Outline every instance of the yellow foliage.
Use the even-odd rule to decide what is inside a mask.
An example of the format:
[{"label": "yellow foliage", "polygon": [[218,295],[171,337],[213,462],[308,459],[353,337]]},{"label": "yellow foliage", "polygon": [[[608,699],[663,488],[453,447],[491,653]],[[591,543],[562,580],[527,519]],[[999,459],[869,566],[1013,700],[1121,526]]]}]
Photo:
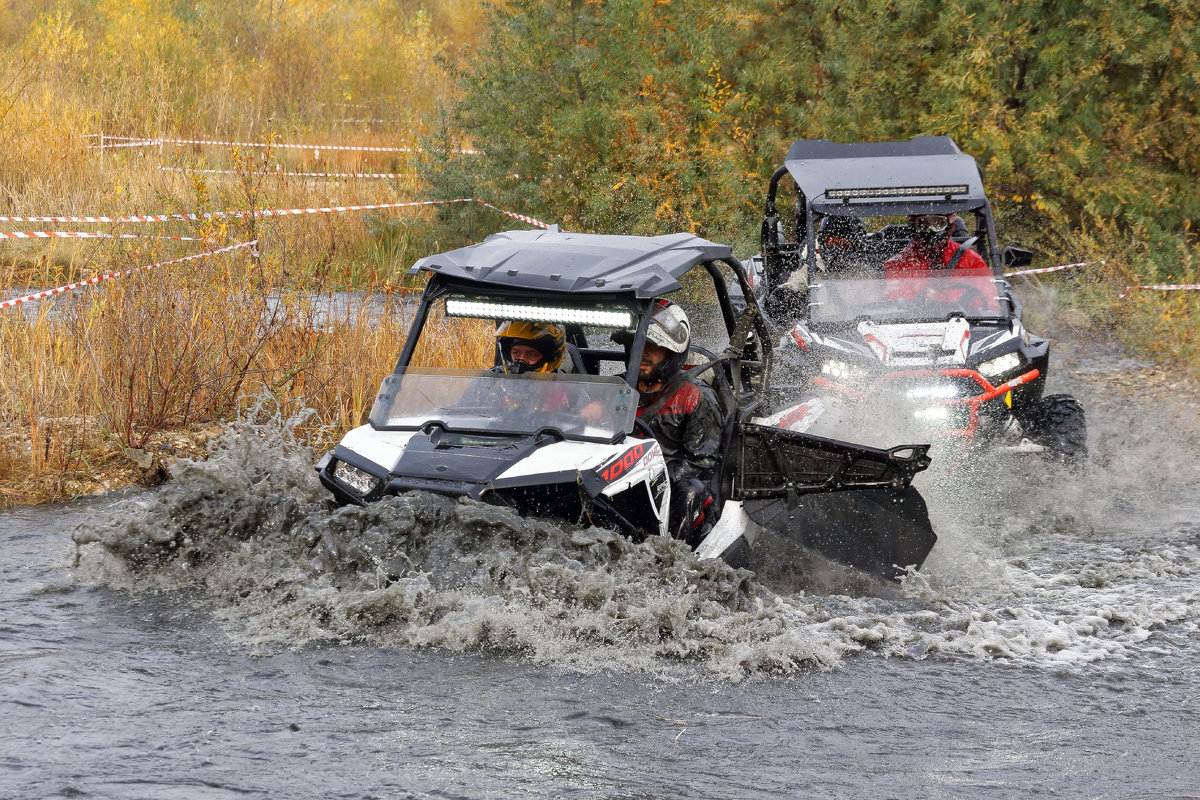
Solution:
[{"label": "yellow foliage", "polygon": [[[46,1],[40,11],[6,8],[0,23],[0,213],[15,215],[120,215],[372,204],[413,200],[423,186],[415,158],[391,153],[174,146],[113,149],[117,136],[380,146],[415,145],[438,125],[438,104],[456,93],[452,70],[462,50],[483,32],[479,0],[447,0],[429,9],[388,0],[263,0],[166,4],[142,0]],[[55,286],[83,277],[120,271],[258,237],[263,258],[252,263],[244,252],[141,272],[69,294],[69,299],[0,310],[0,417],[9,436],[0,438],[0,482],[12,475],[82,473],[158,431],[228,417],[247,396],[265,388],[286,402],[311,406],[332,435],[362,421],[380,379],[393,365],[407,325],[396,287],[409,263],[428,248],[404,221],[433,213],[420,211],[272,218],[213,216],[194,222],[78,227],[110,233],[193,237],[195,242],[146,239],[13,241],[0,242],[0,292]],[[385,303],[389,313],[355,311],[331,320],[317,309],[321,294],[351,286]],[[398,173],[396,180],[313,180],[286,172]]]},{"label": "yellow foliage", "polygon": [[44,14],[34,23],[20,49],[22,56],[28,61],[35,63],[44,70],[58,70],[70,65],[79,69],[87,68],[87,60],[84,54],[88,49],[88,44],[84,35],[75,25],[70,11],[59,10],[51,14]]}]

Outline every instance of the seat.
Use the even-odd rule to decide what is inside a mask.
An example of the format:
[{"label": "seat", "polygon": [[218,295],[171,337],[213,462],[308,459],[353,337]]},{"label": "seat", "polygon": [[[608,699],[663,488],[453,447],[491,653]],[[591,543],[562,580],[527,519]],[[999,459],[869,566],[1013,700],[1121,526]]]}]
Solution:
[{"label": "seat", "polygon": [[587,370],[577,346],[568,342],[564,345],[567,356],[561,369],[564,372],[583,374],[587,374]]}]

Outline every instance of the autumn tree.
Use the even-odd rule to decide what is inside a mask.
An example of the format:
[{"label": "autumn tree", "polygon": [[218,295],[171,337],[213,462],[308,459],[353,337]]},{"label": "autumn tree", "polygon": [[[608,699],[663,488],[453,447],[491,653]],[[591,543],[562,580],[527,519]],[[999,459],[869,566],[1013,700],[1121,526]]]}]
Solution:
[{"label": "autumn tree", "polygon": [[[492,11],[490,34],[461,75],[466,96],[453,118],[485,152],[485,156],[450,163],[437,179],[437,193],[475,193],[570,229],[644,234],[682,230],[723,237],[736,236],[740,229],[734,219],[750,210],[762,165],[747,169],[744,154],[754,148],[752,132],[733,115],[734,90],[723,70],[728,61],[723,23],[712,16],[717,7],[638,0],[606,2],[516,0]],[[462,230],[463,235],[504,226],[494,218],[478,217]]]},{"label": "autumn tree", "polygon": [[[878,0],[694,0],[686,4],[667,0],[515,0],[491,11],[490,33],[460,75],[465,93],[453,121],[486,150],[486,157],[447,165],[437,178],[438,188],[488,194],[514,207],[574,229],[643,233],[685,229],[743,245],[751,241],[763,186],[793,138],[874,141],[947,134],[981,162],[989,187],[997,197],[1037,197],[1036,214],[1054,217],[1056,234],[1037,243],[1053,251],[1077,229],[1101,227],[1114,235],[1148,236],[1168,247],[1200,212],[1194,185],[1200,161],[1197,113],[1200,37],[1200,7],[1192,0],[1114,4],[1099,0],[1005,3],[983,0],[901,3]],[[1047,226],[1013,216],[1014,227],[1036,236]],[[504,225],[479,216],[470,223],[475,234]]]}]

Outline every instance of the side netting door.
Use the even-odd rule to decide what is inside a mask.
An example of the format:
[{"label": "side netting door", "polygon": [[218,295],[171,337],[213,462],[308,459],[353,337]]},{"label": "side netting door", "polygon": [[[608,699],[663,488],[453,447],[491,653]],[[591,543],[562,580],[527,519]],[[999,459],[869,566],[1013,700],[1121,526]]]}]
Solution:
[{"label": "side netting door", "polygon": [[929,465],[928,445],[906,445],[885,450],[851,444],[769,426],[741,423],[734,437],[729,467],[732,471],[731,499],[740,500],[753,522],[837,561],[885,578],[897,578],[906,566],[920,566],[936,541],[924,499],[911,483],[914,476]]}]

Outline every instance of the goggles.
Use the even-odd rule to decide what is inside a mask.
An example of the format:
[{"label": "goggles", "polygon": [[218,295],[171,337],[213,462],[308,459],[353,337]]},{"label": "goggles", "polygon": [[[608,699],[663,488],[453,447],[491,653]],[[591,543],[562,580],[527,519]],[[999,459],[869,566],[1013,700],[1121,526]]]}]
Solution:
[{"label": "goggles", "polygon": [[923,215],[909,216],[909,222],[910,226],[919,231],[927,231],[938,234],[948,231],[951,225],[951,219],[950,215],[927,214]]},{"label": "goggles", "polygon": [[849,250],[855,247],[857,243],[856,240],[848,236],[833,234],[822,236],[819,242],[829,249]]}]

